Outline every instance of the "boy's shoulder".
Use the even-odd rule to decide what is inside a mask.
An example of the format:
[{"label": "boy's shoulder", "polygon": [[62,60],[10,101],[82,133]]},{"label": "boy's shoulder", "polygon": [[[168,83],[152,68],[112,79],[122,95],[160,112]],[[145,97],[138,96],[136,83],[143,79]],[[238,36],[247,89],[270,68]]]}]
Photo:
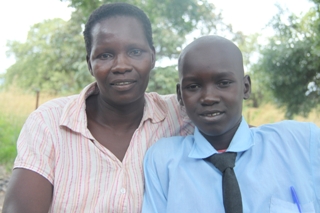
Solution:
[{"label": "boy's shoulder", "polygon": [[270,124],[266,124],[253,128],[251,128],[251,130],[255,135],[259,135],[263,137],[264,138],[271,138],[276,139],[274,138],[280,139],[278,138],[289,140],[287,139],[294,140],[304,141],[309,140],[313,140],[318,137],[320,137],[320,128],[315,124],[311,122],[302,122],[291,120],[285,120],[283,121],[282,121]]},{"label": "boy's shoulder", "polygon": [[[310,122],[304,122],[292,120],[285,120],[275,123],[265,124],[257,127],[257,130],[265,130],[265,129],[270,130],[277,131],[275,132],[282,131],[296,131],[301,132],[299,131],[304,131],[311,128],[319,128],[314,123]],[[251,128],[254,129],[256,128]]]},{"label": "boy's shoulder", "polygon": [[[185,142],[185,141],[191,141],[188,139],[193,138],[193,135],[188,135],[186,136],[179,136],[165,137],[160,139],[148,149],[151,150],[156,150],[167,149],[165,150],[172,149],[176,149],[181,147],[182,146],[186,145]],[[189,142],[186,142],[187,143]]]},{"label": "boy's shoulder", "polygon": [[169,159],[172,155],[172,157],[177,155],[179,153],[183,152],[187,152],[187,150],[191,149],[192,146],[194,141],[193,139],[193,135],[188,135],[186,136],[175,136],[162,138],[160,139],[148,149],[147,154],[148,155],[153,157],[154,158],[163,158]]}]

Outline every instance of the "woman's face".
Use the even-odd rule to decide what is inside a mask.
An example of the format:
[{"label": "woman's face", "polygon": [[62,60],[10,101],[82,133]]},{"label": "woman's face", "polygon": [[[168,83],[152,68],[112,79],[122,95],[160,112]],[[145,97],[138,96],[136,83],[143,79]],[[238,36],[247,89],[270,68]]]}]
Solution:
[{"label": "woman's face", "polygon": [[100,92],[101,97],[109,104],[114,105],[124,105],[143,100],[145,91],[147,87],[149,79],[149,74],[155,63],[155,53],[154,48],[149,46],[148,42],[141,23],[136,18],[127,16],[117,16],[105,19],[97,23],[92,30],[92,47],[90,56],[87,57],[88,66],[91,73],[96,79]]}]

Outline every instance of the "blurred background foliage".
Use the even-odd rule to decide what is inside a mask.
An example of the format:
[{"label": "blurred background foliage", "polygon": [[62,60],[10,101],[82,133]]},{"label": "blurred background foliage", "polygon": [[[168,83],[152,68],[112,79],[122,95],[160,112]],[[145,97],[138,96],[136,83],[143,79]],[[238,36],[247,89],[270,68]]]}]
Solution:
[{"label": "blurred background foliage", "polygon": [[251,71],[257,75],[254,79],[259,79],[259,83],[263,86],[263,90],[269,92],[274,103],[278,105],[286,108],[286,117],[291,118],[296,114],[307,116],[310,110],[320,105],[320,62],[319,58],[320,54],[320,21],[319,16],[320,14],[318,1],[314,1],[315,5],[310,11],[303,16],[299,17],[279,7],[279,13],[269,22],[275,32],[274,36],[270,38],[268,44],[260,48],[260,58]]},{"label": "blurred background foliage", "polygon": [[[155,91],[161,94],[175,93],[175,86],[178,80],[176,65],[177,58],[182,48],[196,37],[209,34],[216,34],[230,38],[237,43],[243,54],[246,71],[251,77],[253,90],[251,98],[247,104],[253,107],[269,102],[286,111],[286,118],[291,118],[295,115],[306,115],[320,104],[320,60],[318,60],[320,53],[320,21],[319,0],[310,0],[315,4],[308,12],[300,16],[291,13],[279,7],[279,11],[270,22],[275,34],[267,40],[264,45],[259,45],[258,40],[263,36],[258,34],[246,35],[241,32],[234,32],[231,25],[224,22],[214,5],[205,0],[146,0],[142,1],[134,0],[123,1],[136,5],[144,10],[149,17],[153,26],[154,42],[157,54],[157,64],[151,74],[149,86],[147,91]],[[9,50],[7,54],[14,57],[17,61],[2,75],[3,81],[3,89],[7,89],[13,86],[18,87],[26,91],[38,90],[55,95],[64,95],[78,92],[86,85],[94,80],[88,71],[85,59],[86,55],[82,33],[84,24],[91,12],[102,4],[117,1],[111,0],[61,0],[69,3],[74,10],[70,20],[66,21],[59,19],[46,20],[31,27],[26,42],[9,41],[7,45]]]}]

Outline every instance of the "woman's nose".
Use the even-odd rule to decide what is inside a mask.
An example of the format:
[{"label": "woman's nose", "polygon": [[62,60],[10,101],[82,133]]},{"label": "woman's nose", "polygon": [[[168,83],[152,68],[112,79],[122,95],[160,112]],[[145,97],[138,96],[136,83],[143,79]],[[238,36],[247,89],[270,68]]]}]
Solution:
[{"label": "woman's nose", "polygon": [[130,72],[132,70],[132,66],[130,62],[130,60],[126,54],[118,54],[114,60],[114,63],[112,68],[112,72],[115,73],[121,73]]}]

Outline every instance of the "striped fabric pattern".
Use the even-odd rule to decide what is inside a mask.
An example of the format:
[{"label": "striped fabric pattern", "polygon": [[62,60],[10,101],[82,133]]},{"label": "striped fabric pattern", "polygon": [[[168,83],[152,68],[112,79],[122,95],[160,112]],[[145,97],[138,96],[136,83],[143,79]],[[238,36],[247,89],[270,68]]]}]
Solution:
[{"label": "striped fabric pattern", "polygon": [[80,212],[135,213],[141,212],[144,188],[143,171],[143,158],[147,149],[160,138],[178,135],[187,135],[193,133],[194,128],[187,117],[185,111],[181,109],[174,95],[161,96],[155,93],[147,93],[143,119],[134,134],[123,161],[119,161],[111,152],[94,139],[87,127],[87,120],[85,112],[85,99],[96,91],[96,83],[89,85],[78,95],[55,99],[44,104],[31,114],[24,125],[17,143],[18,155],[15,161],[14,168],[23,168],[31,170],[41,175],[53,184],[54,188],[52,205],[49,212]]}]

